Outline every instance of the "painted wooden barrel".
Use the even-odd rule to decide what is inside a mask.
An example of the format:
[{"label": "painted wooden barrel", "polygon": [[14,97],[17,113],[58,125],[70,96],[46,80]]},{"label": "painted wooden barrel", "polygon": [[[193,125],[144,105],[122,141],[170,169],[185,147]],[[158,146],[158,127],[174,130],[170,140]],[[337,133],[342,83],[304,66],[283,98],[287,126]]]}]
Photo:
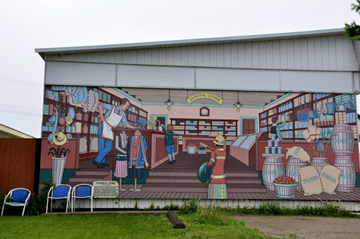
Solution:
[{"label": "painted wooden barrel", "polygon": [[275,178],[285,175],[285,170],[283,161],[281,156],[266,156],[265,160],[263,164],[262,174],[263,182],[267,189],[270,190],[275,190],[274,187],[273,182]]},{"label": "painted wooden barrel", "polygon": [[343,175],[340,174],[339,183],[336,189],[336,191],[343,192],[352,192],[355,186],[356,178],[356,173],[354,165],[352,161],[351,156],[336,156],[335,159],[334,166],[339,169],[343,171]]},{"label": "painted wooden barrel", "polygon": [[311,162],[310,165],[313,166],[316,164],[317,165],[317,169],[319,173],[319,175],[321,171],[324,166],[324,163],[329,164],[329,161],[327,157],[313,157]]},{"label": "painted wooden barrel", "polygon": [[354,134],[349,125],[345,124],[338,124],[334,126],[333,134],[331,137],[331,146],[336,157],[337,156],[350,156],[353,154],[354,144]]},{"label": "painted wooden barrel", "polygon": [[301,168],[307,166],[306,162],[303,162],[297,158],[289,157],[286,170],[286,176],[292,177],[298,184],[296,187],[296,190],[302,190],[300,175],[299,172],[294,169],[298,167]]}]

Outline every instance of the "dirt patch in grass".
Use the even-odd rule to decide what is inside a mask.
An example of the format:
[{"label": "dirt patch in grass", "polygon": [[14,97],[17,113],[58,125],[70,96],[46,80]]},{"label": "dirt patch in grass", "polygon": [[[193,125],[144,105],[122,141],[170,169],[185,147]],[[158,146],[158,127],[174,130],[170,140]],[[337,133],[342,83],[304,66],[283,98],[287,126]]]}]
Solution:
[{"label": "dirt patch in grass", "polygon": [[332,238],[345,239],[356,239],[360,238],[360,219],[335,218],[317,217],[293,216],[234,216],[237,220],[245,222],[246,227],[251,228],[256,228],[268,235],[283,238],[291,238],[320,239],[324,238],[328,239]]}]

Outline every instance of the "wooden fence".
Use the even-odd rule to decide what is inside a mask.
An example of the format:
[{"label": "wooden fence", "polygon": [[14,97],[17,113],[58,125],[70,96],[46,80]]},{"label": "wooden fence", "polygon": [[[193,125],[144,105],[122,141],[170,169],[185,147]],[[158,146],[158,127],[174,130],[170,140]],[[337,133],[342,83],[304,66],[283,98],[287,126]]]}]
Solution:
[{"label": "wooden fence", "polygon": [[14,188],[21,187],[27,188],[32,192],[34,191],[34,187],[37,183],[38,185],[39,171],[37,168],[39,167],[39,152],[40,150],[37,146],[37,139],[8,138],[0,138],[0,192],[5,193]]}]

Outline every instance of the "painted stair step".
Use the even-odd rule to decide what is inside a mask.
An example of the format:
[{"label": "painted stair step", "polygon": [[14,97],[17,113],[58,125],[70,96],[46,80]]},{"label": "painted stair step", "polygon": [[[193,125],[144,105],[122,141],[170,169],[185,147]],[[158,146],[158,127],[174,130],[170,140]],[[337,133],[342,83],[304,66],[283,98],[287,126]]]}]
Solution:
[{"label": "painted stair step", "polygon": [[76,175],[87,175],[91,176],[96,175],[100,175],[98,176],[102,175],[106,176],[110,174],[108,173],[112,173],[112,170],[101,170],[103,171],[95,170],[77,170],[76,173]]},{"label": "painted stair step", "polygon": [[[167,177],[163,177],[151,176],[153,177],[148,177],[146,180],[147,184],[152,183],[165,183],[163,184],[170,183],[199,183],[199,181],[197,177],[173,177],[171,178]],[[237,183],[242,184],[261,184],[261,179],[252,177],[232,178],[228,177],[226,181],[229,184]]]},{"label": "painted stair step", "polygon": [[98,177],[94,176],[92,177],[88,177],[74,176],[69,178],[69,182],[87,183],[91,182],[91,185],[93,181],[101,181],[106,180],[105,177],[100,177],[102,176]]},{"label": "painted stair step", "polygon": [[[173,172],[166,171],[152,170],[150,171],[149,172],[149,177],[156,176],[163,176],[172,177],[179,176],[177,177],[186,176],[192,176],[197,175],[197,171],[171,171]],[[227,175],[227,177],[254,177],[258,178],[259,177],[258,172],[254,171],[246,172],[240,172],[242,171],[236,172],[229,172],[225,171]]]},{"label": "painted stair step", "polygon": [[[166,186],[162,184],[153,184],[149,185],[147,184],[142,187],[142,191],[145,192],[176,192],[180,193],[184,192],[195,193],[207,193],[208,189],[208,185],[207,183],[202,185],[196,186],[192,184],[191,185],[185,184],[178,185],[176,186],[172,185]],[[228,189],[228,193],[247,193],[249,192],[264,193],[268,190],[262,185],[243,185],[235,184],[235,186],[233,186],[227,185]]]},{"label": "painted stair step", "polygon": [[[180,165],[176,162],[177,163],[169,164],[165,163],[155,168],[158,170],[166,170],[166,171],[175,169],[178,170],[185,170],[190,168],[195,169],[195,168],[199,168],[203,162],[199,163],[201,164],[191,165]],[[245,170],[249,171],[253,171],[255,170],[246,166],[232,165],[228,165],[230,166],[225,166],[224,169],[230,171]]]}]

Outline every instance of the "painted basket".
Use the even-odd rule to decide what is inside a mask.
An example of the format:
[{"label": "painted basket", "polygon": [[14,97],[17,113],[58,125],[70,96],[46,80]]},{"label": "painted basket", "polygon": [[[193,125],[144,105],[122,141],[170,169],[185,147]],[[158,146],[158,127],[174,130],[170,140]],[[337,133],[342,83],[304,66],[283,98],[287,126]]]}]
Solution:
[{"label": "painted basket", "polygon": [[196,154],[197,146],[187,146],[188,155],[189,154]]},{"label": "painted basket", "polygon": [[282,198],[291,198],[295,197],[296,189],[298,183],[292,184],[283,184],[273,183],[273,184],[275,188],[275,192],[277,197]]}]

